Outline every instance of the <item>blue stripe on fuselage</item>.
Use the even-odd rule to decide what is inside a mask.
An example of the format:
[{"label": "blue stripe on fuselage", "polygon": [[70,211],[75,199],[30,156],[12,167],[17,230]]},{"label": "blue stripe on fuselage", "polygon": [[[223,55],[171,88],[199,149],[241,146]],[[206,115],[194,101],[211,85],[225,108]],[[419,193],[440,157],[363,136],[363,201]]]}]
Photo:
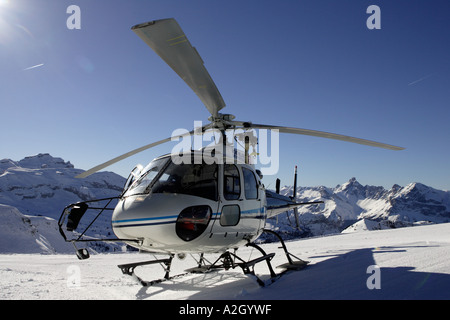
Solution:
[{"label": "blue stripe on fuselage", "polygon": [[[170,216],[164,216],[148,218],[126,219],[122,220],[118,220],[112,221],[113,227],[118,228],[125,227],[129,227],[146,226],[155,225],[168,224],[175,223],[179,215],[172,215]],[[264,213],[264,208],[256,208],[248,210],[241,211],[241,218],[248,219],[264,219],[266,215],[260,213]],[[220,216],[220,212],[216,212],[218,213],[213,213],[211,219],[216,219]],[[127,224],[121,225],[115,225],[121,223],[127,223],[129,222],[144,222],[142,223]],[[260,214],[256,216],[243,217],[242,215],[246,215],[255,214]],[[172,219],[169,221],[155,221],[156,220],[163,220],[165,219]],[[154,220],[155,222],[150,222]]]}]

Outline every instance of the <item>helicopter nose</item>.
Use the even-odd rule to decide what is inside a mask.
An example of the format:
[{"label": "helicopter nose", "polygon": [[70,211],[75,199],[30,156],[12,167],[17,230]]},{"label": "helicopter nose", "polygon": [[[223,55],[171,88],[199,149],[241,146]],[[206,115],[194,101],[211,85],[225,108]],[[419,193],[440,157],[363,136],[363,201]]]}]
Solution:
[{"label": "helicopter nose", "polygon": [[112,217],[112,225],[113,231],[119,239],[123,239],[128,237],[125,235],[122,229],[123,228],[118,228],[120,222],[125,220],[124,218],[123,201],[121,200],[114,209]]},{"label": "helicopter nose", "polygon": [[178,210],[173,210],[173,208],[167,205],[167,199],[144,199],[132,198],[121,201],[120,200],[113,213],[112,220],[112,225],[114,233],[120,238],[146,238],[155,237],[161,227],[158,230],[152,227],[173,225],[176,221],[178,216],[173,214]]},{"label": "helicopter nose", "polygon": [[166,248],[178,248],[204,235],[213,216],[212,205],[216,204],[211,201],[205,205],[205,199],[188,195],[178,194],[171,194],[155,193],[143,198],[129,197],[119,201],[113,213],[112,220],[112,227],[114,232],[119,239],[137,240],[142,242],[142,246],[154,250],[166,250]]},{"label": "helicopter nose", "polygon": [[[123,239],[133,239],[139,237],[135,232],[134,227],[139,225],[143,223],[146,219],[142,215],[142,210],[139,210],[139,206],[133,203],[136,201],[130,201],[125,199],[119,201],[113,212],[112,219],[112,227],[114,232],[118,238]],[[149,212],[147,210],[147,217]]]}]

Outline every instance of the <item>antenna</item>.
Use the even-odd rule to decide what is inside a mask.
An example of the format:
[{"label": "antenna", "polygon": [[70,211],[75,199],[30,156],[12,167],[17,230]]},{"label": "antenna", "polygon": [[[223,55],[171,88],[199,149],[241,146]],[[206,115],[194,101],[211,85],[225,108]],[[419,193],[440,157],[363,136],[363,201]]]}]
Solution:
[{"label": "antenna", "polygon": [[293,189],[294,187],[292,199],[295,201],[296,197],[297,181],[297,166],[295,166],[294,177],[294,184]]},{"label": "antenna", "polygon": [[279,194],[280,194],[280,180],[278,177],[276,180],[276,193]]},{"label": "antenna", "polygon": [[[296,201],[297,179],[297,166],[295,166],[294,177],[294,183],[292,200],[295,201]],[[296,226],[299,231],[301,231],[300,226],[298,214],[298,209],[296,206],[294,209],[294,215],[296,223]]]}]

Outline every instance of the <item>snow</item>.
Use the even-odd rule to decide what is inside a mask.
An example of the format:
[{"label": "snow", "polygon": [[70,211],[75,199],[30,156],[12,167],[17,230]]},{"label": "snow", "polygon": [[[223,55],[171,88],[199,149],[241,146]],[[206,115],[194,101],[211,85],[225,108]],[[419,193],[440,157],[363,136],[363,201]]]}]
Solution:
[{"label": "snow", "polygon": [[17,208],[10,206],[0,204],[0,253],[68,253],[74,250],[70,244],[63,242],[58,230],[57,221],[51,218],[40,216],[23,215]]},{"label": "snow", "polygon": [[380,223],[375,221],[364,219],[362,219],[342,231],[342,233],[346,233],[357,232],[374,230],[381,229]]},{"label": "snow", "polygon": [[[153,259],[153,255],[136,253],[94,254],[87,260],[78,260],[74,254],[0,254],[0,299],[39,299],[62,300],[80,299],[87,300],[107,299],[144,300],[189,300],[206,299],[210,300],[341,299],[450,299],[450,223],[395,229],[359,232],[291,241],[286,243],[289,250],[296,256],[311,262],[305,269],[288,273],[269,286],[262,289],[251,277],[244,275],[239,268],[204,274],[191,274],[148,287],[142,287],[129,276],[123,274],[116,265],[120,264]],[[163,277],[163,269],[158,265],[137,267],[136,273],[147,280]],[[278,247],[278,243],[260,245],[267,252],[277,252],[271,263],[275,266],[287,262],[283,253]],[[183,261],[175,257],[172,267],[173,274],[182,273],[184,269],[196,265],[189,255]],[[260,263],[255,270],[258,275],[267,281],[268,273],[265,263]],[[256,257],[257,253],[250,248],[241,248],[236,252],[243,257]],[[380,289],[369,289],[371,282],[380,284]],[[374,264],[379,267],[379,278],[373,278],[377,275],[373,268]],[[208,256],[209,261],[216,258]]]}]

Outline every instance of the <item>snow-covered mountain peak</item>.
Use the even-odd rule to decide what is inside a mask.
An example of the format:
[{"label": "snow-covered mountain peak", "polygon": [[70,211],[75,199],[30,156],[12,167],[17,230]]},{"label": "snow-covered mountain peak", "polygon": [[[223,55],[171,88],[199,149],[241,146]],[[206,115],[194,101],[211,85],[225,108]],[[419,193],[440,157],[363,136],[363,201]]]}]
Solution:
[{"label": "snow-covered mountain peak", "polygon": [[403,187],[397,184],[394,184],[390,190],[391,193],[395,193],[401,190]]},{"label": "snow-covered mountain peak", "polygon": [[359,183],[355,177],[354,177],[350,179],[350,180],[343,184],[337,187],[334,192],[336,193],[355,194],[355,195],[363,191],[364,187]]},{"label": "snow-covered mountain peak", "polygon": [[0,175],[1,175],[8,169],[12,167],[18,167],[18,163],[10,159],[1,159],[0,162]]},{"label": "snow-covered mountain peak", "polygon": [[413,182],[404,187],[402,191],[402,194],[406,194],[411,193],[415,194],[420,193],[424,193],[426,194],[435,193],[439,191],[433,188],[417,182]]},{"label": "snow-covered mountain peak", "polygon": [[353,178],[350,178],[348,182],[345,183],[341,186],[344,188],[353,187],[357,187],[362,186],[357,180],[355,177],[351,177]]},{"label": "snow-covered mountain peak", "polygon": [[72,169],[75,167],[69,162],[65,162],[62,158],[54,157],[47,153],[40,153],[33,156],[29,156],[19,161],[15,161],[10,159],[4,159],[0,160],[0,175],[4,174],[8,170],[18,169],[19,170],[24,169],[26,172],[26,169],[44,169],[48,168],[53,169],[59,168],[66,169]]},{"label": "snow-covered mountain peak", "polygon": [[420,183],[415,182],[409,184],[402,189],[396,194],[395,199],[400,197],[420,202],[425,202],[429,201],[437,203],[446,202],[450,201],[450,194],[448,191],[438,190]]},{"label": "snow-covered mountain peak", "polygon": [[27,157],[17,162],[17,165],[24,168],[36,169],[45,168],[74,168],[70,161],[66,162],[61,158],[57,157],[54,157],[47,153],[39,153],[39,154],[32,156]]},{"label": "snow-covered mountain peak", "polygon": [[84,179],[75,179],[76,175],[84,171],[76,168],[69,162],[65,162],[62,158],[54,157],[49,154],[39,154],[34,156],[27,157],[19,161],[4,159],[0,161],[0,203],[16,207],[24,214],[48,216],[57,219],[63,208],[71,203],[99,198],[113,197],[120,194],[125,183],[125,178],[111,172],[98,172]]}]

